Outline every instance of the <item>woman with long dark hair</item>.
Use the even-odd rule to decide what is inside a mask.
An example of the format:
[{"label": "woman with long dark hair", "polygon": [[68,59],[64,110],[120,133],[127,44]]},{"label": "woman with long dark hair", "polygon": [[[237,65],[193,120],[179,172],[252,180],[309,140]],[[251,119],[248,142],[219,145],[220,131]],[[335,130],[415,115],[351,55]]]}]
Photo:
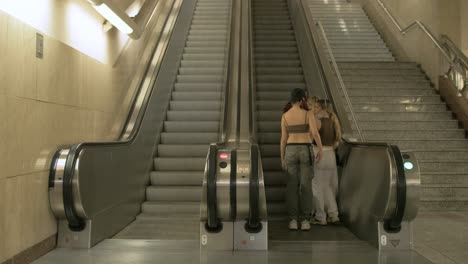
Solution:
[{"label": "woman with long dark hair", "polygon": [[310,230],[310,220],[312,208],[312,187],[311,183],[314,171],[314,152],[312,146],[312,139],[314,139],[317,145],[317,152],[315,160],[319,161],[322,155],[322,143],[317,128],[313,112],[302,109],[300,105],[305,105],[307,99],[305,91],[296,87],[291,93],[291,107],[288,111],[284,113],[281,119],[281,160],[283,169],[287,172],[286,202],[287,202],[289,222],[289,229],[293,230],[298,229],[298,222],[301,222],[301,230]]}]

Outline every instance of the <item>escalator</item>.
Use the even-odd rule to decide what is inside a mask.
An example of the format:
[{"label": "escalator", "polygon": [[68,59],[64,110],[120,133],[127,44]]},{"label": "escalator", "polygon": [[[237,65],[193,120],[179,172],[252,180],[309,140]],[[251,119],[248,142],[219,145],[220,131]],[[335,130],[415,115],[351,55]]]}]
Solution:
[{"label": "escalator", "polygon": [[288,230],[288,222],[285,201],[285,190],[287,177],[281,168],[280,153],[280,122],[282,110],[289,98],[289,92],[295,88],[307,88],[296,40],[295,34],[286,0],[267,1],[263,0],[252,0],[254,28],[255,54],[257,125],[258,137],[260,145],[266,185],[266,190],[270,228],[269,239],[274,240],[334,240],[339,239],[357,241],[355,237],[343,227],[326,228],[322,227],[313,227],[310,233],[293,233]]},{"label": "escalator", "polygon": [[[210,143],[218,141],[222,109],[222,95],[224,87],[227,43],[229,30],[230,0],[213,1],[209,0],[198,0],[196,6],[175,82],[161,136],[154,159],[154,168],[150,175],[150,185],[146,190],[146,201],[142,204],[141,213],[131,225],[117,235],[116,238],[148,239],[197,239],[201,192],[207,150]],[[175,225],[179,227],[177,231],[167,232]]]},{"label": "escalator", "polygon": [[[366,241],[380,249],[391,248],[399,238],[396,248],[409,248],[413,238],[401,236],[411,234],[411,223],[417,211],[417,162],[412,171],[402,171],[403,162],[412,161],[414,157],[384,143],[352,142],[352,130],[329,68],[327,55],[322,54],[318,36],[310,32],[302,1],[288,0],[194,0],[182,2],[177,15],[167,16],[177,18],[158,70],[147,72],[153,76],[152,88],[143,94],[141,110],[130,136],[118,142],[100,143],[84,143],[59,149],[52,165],[50,186],[52,207],[59,220],[59,247],[89,248],[104,240],[98,250],[118,249],[119,253],[130,248],[129,256],[136,252],[150,252],[155,258],[180,256],[179,261],[208,262],[200,252],[220,249],[274,251],[270,257],[290,251],[300,251],[305,254],[325,250],[335,257],[344,252],[373,252],[368,259],[380,258]],[[344,128],[344,143],[340,150],[341,186],[339,199],[343,226],[313,227],[310,232],[288,231],[284,198],[285,176],[280,167],[279,152],[281,110],[287,102],[291,88],[305,88],[311,94],[332,99]],[[286,253],[279,258],[289,262],[291,254]],[[231,37],[236,35],[236,46],[232,48]],[[214,255],[218,261],[227,255]],[[236,24],[231,16],[235,9]],[[380,240],[385,235],[385,245]],[[414,180],[414,186],[406,184]]]},{"label": "escalator", "polygon": [[51,207],[59,222],[58,247],[79,248],[90,248],[102,240],[111,238],[118,239],[184,241],[197,241],[199,232],[201,192],[207,155],[211,143],[219,142],[224,138],[228,72],[229,65],[232,0],[195,0],[183,1],[177,0],[167,4],[171,6],[168,13],[162,13],[159,17],[166,17],[164,30],[154,48],[153,57],[147,69],[121,137],[116,142],[82,143],[58,149],[51,166],[49,188]]},{"label": "escalator", "polygon": [[[370,244],[381,250],[410,249],[412,244],[412,228],[411,223],[417,213],[419,178],[419,173],[414,155],[410,153],[401,154],[398,147],[383,143],[356,142],[350,123],[351,116],[346,113],[341,91],[337,89],[338,77],[331,69],[328,58],[307,7],[307,1],[283,0],[251,0],[252,13],[251,32],[254,49],[252,54],[253,66],[253,102],[256,120],[256,133],[261,151],[268,212],[268,229],[269,248],[275,250],[283,250],[299,243],[307,249],[310,245],[317,245],[329,242],[339,246],[360,248],[366,251]],[[313,226],[309,232],[288,230],[288,222],[285,204],[285,187],[287,175],[281,170],[280,153],[280,121],[283,108],[289,100],[289,92],[295,88],[305,88],[310,95],[315,95],[332,101],[343,128],[343,143],[338,150],[340,179],[340,194],[337,198],[343,224],[336,226]]]}]

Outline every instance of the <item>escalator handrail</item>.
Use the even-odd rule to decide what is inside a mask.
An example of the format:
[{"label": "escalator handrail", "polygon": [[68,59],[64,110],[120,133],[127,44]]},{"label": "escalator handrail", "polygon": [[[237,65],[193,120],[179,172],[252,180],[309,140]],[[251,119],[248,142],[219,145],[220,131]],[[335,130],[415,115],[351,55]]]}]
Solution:
[{"label": "escalator handrail", "polygon": [[259,171],[259,149],[257,144],[252,144],[250,152],[251,170],[251,174],[249,184],[249,213],[246,228],[251,232],[259,231],[261,229],[260,218],[260,196]]},{"label": "escalator handrail", "polygon": [[257,87],[256,86],[256,72],[255,61],[254,48],[252,44],[254,41],[254,30],[252,18],[253,14],[252,13],[252,1],[248,0],[248,25],[249,32],[248,36],[249,38],[248,43],[249,50],[248,54],[250,75],[249,73],[250,96],[249,100],[250,114],[249,124],[250,128],[250,140],[249,138],[251,144],[257,144],[256,118],[256,114],[255,101]]},{"label": "escalator handrail", "polygon": [[227,35],[226,41],[227,45],[224,56],[225,60],[224,65],[224,82],[222,87],[224,87],[224,98],[221,111],[224,114],[221,116],[220,127],[221,132],[219,136],[217,144],[222,146],[227,140],[227,134],[226,136],[227,128],[227,122],[225,122],[227,118],[228,112],[226,108],[228,103],[228,95],[230,90],[231,74],[231,57],[232,59],[231,52],[232,42],[234,38],[232,36],[234,33],[232,29],[234,24],[234,20],[232,16],[235,1],[231,0],[231,7],[228,19],[230,22],[229,27],[230,31]]},{"label": "escalator handrail", "polygon": [[332,64],[342,91],[345,97],[346,102],[348,106],[349,111],[350,111],[353,122],[358,133],[359,138],[361,142],[364,141],[360,127],[357,121],[357,119],[350,99],[348,93],[347,88],[346,88],[334,55],[327,36],[322,24],[319,20],[317,24],[322,34],[323,40],[325,44],[326,50],[327,50]]},{"label": "escalator handrail", "polygon": [[217,148],[216,144],[211,144],[209,148],[207,159],[207,216],[206,229],[211,231],[215,231],[219,230],[220,226],[220,222],[218,217],[217,206],[217,185],[216,168]]},{"label": "escalator handrail", "polygon": [[[119,137],[116,141],[90,142],[84,142],[62,147],[57,150],[51,162],[51,170],[49,180],[49,186],[54,186],[52,182],[59,156],[61,156],[57,154],[65,150],[70,150],[66,158],[66,163],[63,176],[63,199],[65,216],[72,230],[79,230],[84,228],[84,221],[77,213],[75,207],[75,202],[73,188],[73,178],[76,170],[76,166],[81,152],[85,149],[90,148],[102,148],[128,146],[134,142],[140,130],[142,123],[148,104],[149,99],[154,91],[153,86],[159,71],[166,48],[157,59],[157,63],[153,64],[151,60],[144,71],[144,76],[152,75],[150,82],[145,82],[145,77],[140,80],[137,91],[127,118],[125,124]],[[164,21],[163,32],[167,32],[170,35],[175,24],[170,25],[177,17],[171,16],[174,9],[181,5],[182,1],[174,1],[168,14]],[[161,33],[151,53],[154,61],[155,53],[162,44],[166,47],[171,37],[163,38],[164,34]],[[160,43],[162,39],[164,42]]]}]

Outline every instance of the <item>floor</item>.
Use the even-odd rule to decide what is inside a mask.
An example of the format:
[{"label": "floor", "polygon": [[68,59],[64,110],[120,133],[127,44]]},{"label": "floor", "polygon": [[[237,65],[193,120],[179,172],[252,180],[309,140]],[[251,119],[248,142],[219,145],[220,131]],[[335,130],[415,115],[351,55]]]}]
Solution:
[{"label": "floor", "polygon": [[399,264],[403,263],[424,264],[468,263],[468,218],[468,212],[438,213],[419,213],[415,226],[415,251],[387,254],[381,254],[368,244],[358,240],[343,227],[315,227],[309,232],[302,232],[291,233],[282,230],[283,222],[271,222],[269,252],[226,252],[206,253],[200,252],[197,240],[160,241],[149,240],[112,239],[106,240],[89,250],[56,249],[35,262],[35,264],[70,263],[68,264],[125,263],[242,263],[268,264],[283,263],[293,264],[298,263],[344,263],[349,264],[360,263]]},{"label": "floor", "polygon": [[434,263],[441,264],[468,264],[468,212],[421,212],[415,220],[415,251],[424,256]]}]

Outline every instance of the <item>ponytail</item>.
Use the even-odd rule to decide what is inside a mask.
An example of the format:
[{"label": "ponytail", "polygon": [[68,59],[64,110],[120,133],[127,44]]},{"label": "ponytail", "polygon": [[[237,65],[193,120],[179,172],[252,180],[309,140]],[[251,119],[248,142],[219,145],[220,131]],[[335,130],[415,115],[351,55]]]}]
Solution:
[{"label": "ponytail", "polygon": [[337,117],[335,113],[331,112],[333,113],[330,113],[330,117],[333,123],[333,125],[335,132],[335,142],[341,142],[342,138],[342,135],[341,126]]}]

